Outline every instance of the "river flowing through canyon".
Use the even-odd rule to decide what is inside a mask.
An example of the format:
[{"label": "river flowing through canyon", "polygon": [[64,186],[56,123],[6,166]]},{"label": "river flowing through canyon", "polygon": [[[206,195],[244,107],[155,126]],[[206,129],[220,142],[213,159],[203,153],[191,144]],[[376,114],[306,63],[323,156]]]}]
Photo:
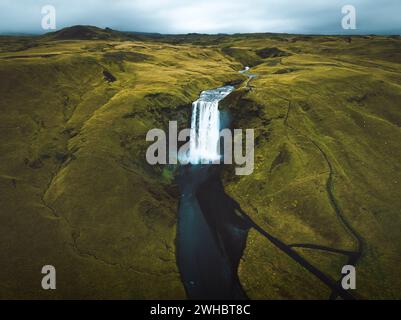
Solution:
[{"label": "river flowing through canyon", "polygon": [[[239,264],[245,248],[249,229],[254,229],[280,250],[307,270],[332,290],[332,297],[340,297],[344,299],[356,299],[353,295],[341,287],[340,283],[329,276],[313,265],[295,250],[293,246],[286,244],[259,226],[243,211],[238,203],[226,193],[220,176],[223,166],[216,160],[221,160],[220,145],[220,130],[229,126],[229,122],[222,125],[222,117],[218,107],[220,102],[235,89],[231,86],[225,86],[220,88],[203,91],[198,99],[192,105],[190,147],[186,156],[188,164],[180,166],[178,174],[176,179],[180,189],[176,246],[177,250],[177,262],[188,299],[244,299],[248,298],[242,287],[237,273]],[[248,73],[249,68],[239,71],[249,77],[244,86],[250,88],[250,82],[257,75]]]},{"label": "river flowing through canyon", "polygon": [[190,165],[181,166],[177,180],[181,191],[177,237],[177,258],[182,280],[189,299],[245,299],[246,295],[242,289],[237,274],[237,269],[245,244],[248,228],[235,214],[235,202],[225,193],[220,177],[221,166],[210,164],[220,159],[219,144],[219,133],[221,128],[220,113],[218,106],[219,101],[235,89],[231,86],[226,86],[215,89],[203,91],[198,100],[193,103],[192,109],[190,146],[188,158]]}]

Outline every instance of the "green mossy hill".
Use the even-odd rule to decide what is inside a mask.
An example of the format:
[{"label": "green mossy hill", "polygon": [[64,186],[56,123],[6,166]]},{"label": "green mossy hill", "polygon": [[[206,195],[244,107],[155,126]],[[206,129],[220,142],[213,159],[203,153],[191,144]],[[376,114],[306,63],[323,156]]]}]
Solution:
[{"label": "green mossy hill", "polygon": [[75,26],[69,27],[53,32],[46,34],[42,39],[51,40],[103,40],[112,41],[135,40],[140,40],[141,36],[130,33],[122,32],[118,31],[108,28],[103,29],[93,26],[77,25]]},{"label": "green mossy hill", "polygon": [[[347,264],[347,255],[334,253],[329,249],[339,249],[355,252],[361,251],[361,256],[356,265],[357,275],[357,289],[354,293],[356,297],[373,299],[400,298],[401,274],[398,267],[401,263],[401,163],[401,67],[400,40],[387,37],[353,37],[349,40],[341,37],[310,37],[295,39],[289,36],[287,41],[271,39],[261,42],[253,40],[239,42],[247,46],[253,45],[256,50],[279,47],[292,55],[265,59],[250,71],[258,76],[225,100],[222,106],[232,111],[235,128],[255,128],[255,170],[250,176],[234,177],[230,171],[226,178],[226,189],[240,204],[256,223],[287,244],[301,245],[308,244],[324,246],[326,251],[294,246],[295,250],[334,279],[339,279],[342,266]],[[252,230],[239,271],[240,281],[251,298],[285,298],[328,298],[330,291],[295,262],[257,233]],[[273,59],[278,59],[276,64],[269,63]]]},{"label": "green mossy hill", "polygon": [[[187,125],[191,104],[205,88],[212,88],[240,78],[238,71],[241,64],[231,62],[218,51],[186,45],[182,46],[137,42],[67,41],[47,41],[25,51],[2,53],[0,57],[1,159],[0,185],[1,193],[1,228],[0,237],[2,298],[107,298],[142,299],[159,298],[167,299],[186,298],[176,264],[175,247],[178,193],[172,182],[172,176],[166,168],[154,167],[147,164],[144,154],[149,143],[144,139],[148,130],[154,128],[166,128],[169,120],[179,120],[182,127]],[[58,284],[56,291],[41,290],[40,283],[42,265],[52,264],[57,268]]]},{"label": "green mossy hill", "polygon": [[[113,30],[81,26],[63,30],[40,37],[0,37],[0,165],[0,269],[0,298],[89,299],[186,298],[176,263],[175,239],[176,233],[178,193],[173,181],[174,167],[151,166],[146,163],[145,152],[150,143],[145,141],[146,132],[153,128],[167,128],[168,120],[178,120],[180,128],[188,126],[192,101],[196,100],[201,91],[228,83],[237,83],[238,89],[223,102],[221,107],[230,110],[236,128],[255,128],[255,171],[249,176],[235,176],[228,167],[224,176],[226,190],[256,223],[288,245],[310,244],[349,251],[362,250],[357,266],[357,289],[354,295],[364,298],[400,298],[401,228],[400,126],[401,122],[401,40],[397,37],[348,37],[259,34],[251,35],[188,35],[182,36],[140,35],[135,39]],[[250,298],[298,299],[303,298],[327,299],[330,293],[325,285],[256,232],[251,230],[239,271],[240,281]],[[339,279],[341,266],[348,262],[343,254],[294,246],[296,251],[334,279]],[[57,270],[57,290],[43,291],[40,286],[42,265],[53,264]],[[248,64],[257,78],[250,80],[237,72]]]}]

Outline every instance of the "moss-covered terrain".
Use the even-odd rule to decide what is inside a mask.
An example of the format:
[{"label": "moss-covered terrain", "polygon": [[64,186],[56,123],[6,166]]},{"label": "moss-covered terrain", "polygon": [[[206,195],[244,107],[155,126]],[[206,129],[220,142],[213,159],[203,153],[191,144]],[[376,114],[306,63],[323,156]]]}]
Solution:
[{"label": "moss-covered terrain", "polygon": [[[186,298],[176,263],[175,246],[178,192],[173,180],[174,166],[149,166],[145,159],[147,131],[152,128],[167,128],[168,120],[178,120],[181,127],[188,126],[192,103],[203,90],[229,83],[239,86],[221,105],[231,112],[235,128],[255,128],[255,171],[249,176],[234,176],[230,167],[223,174],[226,191],[259,226],[288,245],[335,280],[339,279],[341,267],[357,256],[357,289],[354,295],[359,298],[401,298],[401,163],[401,39],[397,37],[336,37],[259,34],[237,35],[138,36],[90,27],[82,27],[40,37],[0,37],[0,206],[0,298],[109,299]],[[331,292],[325,285],[253,229],[249,234],[246,248],[238,271],[241,282],[248,296],[254,299],[327,299]],[[57,290],[44,291],[40,286],[42,265],[54,265],[57,270]],[[257,77],[250,80],[237,72],[248,64]]]}]

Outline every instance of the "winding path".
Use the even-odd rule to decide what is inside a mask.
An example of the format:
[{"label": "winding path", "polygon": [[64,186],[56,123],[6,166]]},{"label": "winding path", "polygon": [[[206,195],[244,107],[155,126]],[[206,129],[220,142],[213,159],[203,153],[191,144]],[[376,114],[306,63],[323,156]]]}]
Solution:
[{"label": "winding path", "polygon": [[[341,279],[335,280],[311,263],[297,252],[295,248],[304,248],[324,251],[348,256],[348,264],[355,265],[362,253],[363,242],[360,236],[345,218],[333,192],[333,167],[327,155],[321,147],[313,140],[288,124],[291,107],[291,101],[281,97],[288,102],[288,108],[284,121],[284,125],[311,142],[319,151],[327,164],[329,174],[326,183],[326,189],[329,201],[345,229],[355,240],[358,248],[354,251],[332,248],[317,244],[303,243],[287,244],[272,235],[257,224],[244,212],[236,201],[226,194],[218,172],[209,172],[210,166],[189,166],[183,169],[181,177],[178,181],[182,192],[179,209],[179,221],[177,231],[177,260],[183,282],[189,297],[197,299],[207,298],[218,299],[224,298],[237,299],[246,299],[246,295],[241,286],[237,273],[239,263],[245,244],[248,231],[251,227],[268,240],[275,246],[316,277],[331,289],[330,299],[338,297],[348,300],[352,300],[356,297],[350,292],[342,288]],[[248,79],[242,88],[252,89],[250,82],[257,76],[247,74]]]},{"label": "winding path", "polygon": [[[363,250],[363,239],[359,234],[352,226],[345,217],[337,200],[333,192],[334,186],[333,180],[334,172],[333,166],[324,150],[320,147],[318,143],[308,136],[302,133],[297,129],[288,123],[291,109],[291,100],[281,96],[278,97],[288,102],[288,108],[284,120],[284,125],[306,139],[316,147],[324,159],[329,170],[329,174],[326,181],[326,190],[329,201],[339,220],[348,234],[353,238],[356,244],[356,249],[352,251],[348,250],[333,248],[317,244],[303,243],[298,243],[287,245],[280,240],[274,237],[260,227],[249,218],[246,214],[241,211],[243,215],[247,219],[251,226],[275,245],[313,274],[332,289],[330,299],[334,299],[339,296],[345,299],[355,299],[354,295],[343,289],[340,285],[342,277],[337,281],[333,280],[320,270],[312,265],[292,248],[304,248],[340,254],[344,255],[348,257],[347,264],[355,266],[362,254]],[[255,75],[250,76],[246,74],[248,78],[243,87],[252,90],[253,86],[250,85],[251,80],[257,76]]]},{"label": "winding path", "polygon": [[[317,148],[324,159],[328,167],[329,173],[326,183],[326,190],[330,204],[335,212],[337,217],[342,224],[347,233],[353,238],[356,244],[356,247],[355,251],[347,251],[325,247],[315,244],[301,244],[293,245],[293,247],[301,247],[340,253],[348,256],[347,264],[355,266],[362,254],[364,245],[363,239],[345,217],[339,204],[333,192],[334,186],[333,180],[334,172],[333,166],[324,150],[310,137],[302,133],[297,129],[288,124],[288,121],[291,109],[291,100],[282,97],[280,97],[288,102],[288,107],[286,115],[284,119],[284,125],[303,137],[310,142]],[[339,295],[333,290],[330,296],[330,299],[334,299]],[[342,276],[338,282],[340,283],[342,279]]]}]

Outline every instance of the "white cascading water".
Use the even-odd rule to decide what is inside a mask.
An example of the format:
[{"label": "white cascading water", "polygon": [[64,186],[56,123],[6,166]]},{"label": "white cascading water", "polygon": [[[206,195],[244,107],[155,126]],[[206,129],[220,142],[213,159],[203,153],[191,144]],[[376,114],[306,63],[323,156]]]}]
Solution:
[{"label": "white cascading water", "polygon": [[230,86],[225,86],[220,88],[204,91],[202,92],[198,100],[196,100],[193,104],[191,123],[191,128],[190,145],[188,159],[191,164],[210,163],[220,159],[219,149],[220,119],[220,114],[217,103],[234,90],[234,87]]}]

